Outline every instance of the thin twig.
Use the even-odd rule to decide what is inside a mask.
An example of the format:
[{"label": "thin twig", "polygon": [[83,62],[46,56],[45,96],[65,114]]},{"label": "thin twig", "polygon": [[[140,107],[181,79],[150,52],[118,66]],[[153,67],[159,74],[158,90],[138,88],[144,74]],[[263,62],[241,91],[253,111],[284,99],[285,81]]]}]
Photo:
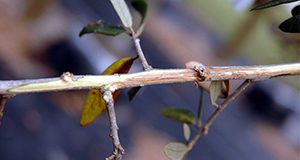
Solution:
[{"label": "thin twig", "polygon": [[221,105],[220,104],[217,110],[216,108],[216,110],[207,120],[204,126],[203,125],[204,130],[204,134],[207,134],[209,129],[209,128],[215,120],[217,117],[229,104],[231,102],[238,96],[249,86],[250,86],[251,82],[252,83],[254,82],[250,80],[245,80],[230,96],[226,99],[225,99]]},{"label": "thin twig", "polygon": [[151,70],[152,68],[152,66],[148,64],[148,63],[142,49],[140,44],[140,40],[133,29],[131,28],[130,27],[131,34],[133,39],[134,45],[138,54],[139,57],[142,62],[142,63],[144,70]]},{"label": "thin twig", "polygon": [[29,80],[22,80],[0,81],[0,94],[14,94],[38,92],[44,92],[64,90],[78,90],[96,88],[100,88],[106,86],[111,86],[111,88],[118,89],[148,85],[177,83],[184,82],[193,82],[197,80],[203,81],[220,80],[247,79],[251,79],[257,81],[280,76],[295,75],[300,75],[300,63],[295,63],[293,64],[270,65],[260,66],[235,66],[237,67],[229,66],[220,67],[214,66],[211,67],[207,66],[201,74],[192,69],[163,69],[165,70],[154,69],[153,70],[130,74],[92,76],[90,75],[80,75],[76,76],[71,74],[62,74],[65,75],[58,78],[35,79]]},{"label": "thin twig", "polygon": [[228,98],[224,100],[222,104],[212,113],[203,126],[199,128],[195,136],[188,142],[187,146],[187,150],[185,155],[190,151],[199,139],[202,136],[208,134],[208,131],[213,122],[215,121],[218,116],[228,105],[231,102],[245,90],[253,81],[249,80],[245,80],[232,94],[228,96]]},{"label": "thin twig", "polygon": [[197,113],[197,120],[196,124],[197,123],[196,125],[199,127],[203,126],[202,125],[202,117],[204,108],[203,105],[204,98],[203,100],[204,94],[204,92],[202,88],[199,88],[200,93],[199,94],[198,110]]},{"label": "thin twig", "polygon": [[0,125],[1,125],[3,116],[4,114],[3,115],[4,108],[6,103],[9,98],[9,96],[7,95],[0,95]]},{"label": "thin twig", "polygon": [[113,91],[107,90],[103,93],[103,98],[106,104],[106,105],[108,112],[107,112],[109,117],[110,125],[110,136],[112,139],[114,147],[114,150],[111,156],[107,158],[105,159],[107,160],[120,160],[122,159],[122,155],[125,154],[125,151],[121,145],[118,134],[118,128],[119,130],[117,123],[116,116],[114,108],[114,102],[112,92]]}]

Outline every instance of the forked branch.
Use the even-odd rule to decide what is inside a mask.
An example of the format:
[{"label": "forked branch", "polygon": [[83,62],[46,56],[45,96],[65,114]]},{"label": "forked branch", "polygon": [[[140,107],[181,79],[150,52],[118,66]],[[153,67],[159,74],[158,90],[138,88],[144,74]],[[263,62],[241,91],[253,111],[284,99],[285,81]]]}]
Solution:
[{"label": "forked branch", "polygon": [[118,135],[118,129],[114,107],[112,92],[119,89],[130,87],[149,85],[185,82],[197,82],[198,85],[205,81],[226,80],[243,79],[247,79],[241,86],[226,99],[224,101],[208,119],[205,124],[201,127],[196,135],[191,140],[188,145],[188,151],[192,149],[194,145],[201,136],[207,134],[208,130],[210,126],[223,109],[245,89],[251,82],[280,76],[293,75],[300,75],[300,63],[295,63],[293,64],[270,65],[260,66],[208,66],[198,65],[190,67],[186,69],[169,69],[163,70],[155,69],[151,69],[151,66],[144,65],[146,71],[132,74],[92,76],[88,75],[80,75],[76,76],[68,72],[57,78],[34,79],[30,80],[22,80],[0,81],[0,90],[1,100],[0,117],[6,100],[4,95],[8,95],[8,96],[16,94],[38,92],[47,92],[51,91],[85,89],[97,88],[103,91],[103,97],[107,106],[110,123],[110,135],[112,139],[114,148],[113,154],[109,157],[105,159],[110,160],[121,160],[124,153],[124,150],[121,145]]},{"label": "forked branch", "polygon": [[190,151],[199,139],[201,137],[208,134],[208,131],[210,127],[216,119],[218,116],[229,104],[231,102],[245,90],[253,81],[251,80],[245,80],[245,82],[240,85],[235,91],[224,100],[222,104],[220,104],[218,108],[210,115],[206,121],[198,130],[194,137],[189,141],[187,145],[187,149],[186,154]]}]

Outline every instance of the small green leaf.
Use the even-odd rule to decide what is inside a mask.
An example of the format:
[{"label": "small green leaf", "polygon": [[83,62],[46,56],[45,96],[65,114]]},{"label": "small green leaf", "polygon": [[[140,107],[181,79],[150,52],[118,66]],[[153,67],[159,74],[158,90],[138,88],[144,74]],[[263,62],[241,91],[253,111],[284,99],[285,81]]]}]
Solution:
[{"label": "small green leaf", "polygon": [[283,4],[288,3],[290,3],[295,2],[300,0],[272,0],[270,1],[265,3],[257,6],[251,9],[252,10],[258,10],[272,7]]},{"label": "small green leaf", "polygon": [[120,26],[116,26],[102,21],[98,21],[98,22],[90,24],[89,24],[82,29],[79,34],[80,37],[85,34],[94,33],[106,35],[111,36],[115,36],[125,32],[126,30],[124,28]]},{"label": "small green leaf", "polygon": [[127,94],[129,99],[129,101],[133,101],[132,100],[141,88],[142,87],[134,87],[130,89]]},{"label": "small green leaf", "polygon": [[217,106],[219,105],[217,104],[216,101],[220,94],[222,89],[223,82],[221,81],[212,81],[209,88],[210,90],[210,97],[212,105]]},{"label": "small green leaf", "polygon": [[132,3],[131,3],[134,8],[135,9],[139,12],[141,16],[141,20],[139,26],[136,31],[137,36],[139,36],[143,31],[145,24],[145,20],[147,16],[148,5],[147,4],[144,0],[133,0]]},{"label": "small green leaf", "polygon": [[300,33],[300,15],[295,15],[297,16],[294,16],[286,20],[279,25],[279,29],[284,32],[291,33]]},{"label": "small green leaf", "polygon": [[184,123],[191,124],[195,124],[196,119],[192,112],[186,109],[178,108],[166,108],[162,110],[162,114],[166,117],[179,122]]},{"label": "small green leaf", "polygon": [[186,141],[189,141],[191,133],[190,128],[188,124],[184,123],[183,126],[183,131],[184,137]]},{"label": "small green leaf", "polygon": [[120,19],[121,20],[123,25],[127,28],[131,28],[132,26],[132,17],[127,5],[125,1],[123,0],[110,0],[110,1],[112,4]]},{"label": "small green leaf", "polygon": [[167,157],[171,160],[182,160],[187,152],[187,146],[185,144],[178,142],[171,142],[167,144],[164,148],[164,152]]}]

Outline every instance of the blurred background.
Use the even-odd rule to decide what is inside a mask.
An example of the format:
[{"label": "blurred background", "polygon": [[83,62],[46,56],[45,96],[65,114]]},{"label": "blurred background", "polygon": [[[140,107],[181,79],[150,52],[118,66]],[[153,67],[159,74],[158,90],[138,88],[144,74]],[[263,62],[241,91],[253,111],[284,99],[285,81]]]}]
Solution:
[{"label": "blurred background", "polygon": [[[182,68],[186,62],[191,60],[198,61],[206,65],[238,65],[271,64],[300,62],[300,34],[290,34],[281,32],[277,26],[283,21],[291,16],[290,11],[298,2],[259,11],[249,11],[255,0],[148,0],[149,10],[146,26],[141,41],[145,54],[151,65],[157,68]],[[125,35],[114,37],[98,35],[86,35],[79,39],[78,35],[83,26],[90,22],[94,22],[100,19],[116,24],[121,23],[108,0],[0,0],[0,80],[7,80],[33,78],[56,77],[67,71],[77,74],[99,74],[114,61],[123,57],[136,55],[131,39]],[[239,160],[300,160],[300,77],[284,77],[256,83],[236,100],[221,114],[213,125],[208,136],[202,137],[187,158],[191,160]],[[104,114],[93,123],[86,127],[79,127],[80,112],[88,91],[70,91],[66,92],[57,92],[19,95],[9,99],[5,108],[0,133],[0,160],[97,160],[109,155],[112,149],[109,133],[107,114]],[[120,129],[121,142],[126,150],[125,160],[167,160],[163,152],[164,145],[171,141],[184,141],[181,124],[172,121],[160,115],[161,109],[168,106],[187,108],[196,112],[199,99],[199,90],[191,83],[143,87],[132,102],[129,102],[126,94],[127,90],[122,91],[116,105],[117,117]],[[205,94],[205,118],[213,111],[207,94]],[[142,68],[138,60],[133,67],[132,72],[142,71]],[[132,10],[137,25],[139,21],[138,14]],[[235,88],[242,81],[234,81],[231,88]]]}]

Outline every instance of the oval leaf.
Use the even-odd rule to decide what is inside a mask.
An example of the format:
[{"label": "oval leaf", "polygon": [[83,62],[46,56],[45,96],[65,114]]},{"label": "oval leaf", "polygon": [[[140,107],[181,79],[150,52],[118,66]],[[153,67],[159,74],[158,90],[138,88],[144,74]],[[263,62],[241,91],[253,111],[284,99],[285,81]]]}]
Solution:
[{"label": "oval leaf", "polygon": [[186,109],[176,108],[166,108],[162,110],[162,114],[166,117],[176,121],[178,122],[190,124],[195,124],[196,119],[192,112]]},{"label": "oval leaf", "polygon": [[283,4],[288,3],[290,3],[295,2],[300,0],[272,0],[270,1],[265,3],[257,6],[250,10],[258,10],[272,7]]},{"label": "oval leaf", "polygon": [[147,16],[148,7],[147,3],[143,0],[133,0],[132,3],[131,3],[135,10],[137,10],[141,16],[141,20],[139,25],[136,31],[136,35],[138,36],[141,35],[141,34],[143,31],[145,24],[145,20]]},{"label": "oval leaf", "polygon": [[92,33],[102,34],[104,35],[115,36],[125,32],[126,31],[123,27],[119,26],[116,26],[102,21],[98,21],[98,22],[91,24],[89,24],[82,29],[79,34],[80,37],[85,34]]},{"label": "oval leaf", "polygon": [[[89,124],[95,120],[106,108],[106,105],[100,90],[96,89],[91,89],[89,92],[82,110],[80,120],[80,124],[81,126],[85,126]],[[109,66],[102,74],[103,75],[111,75],[117,73],[128,73],[128,72],[136,58],[127,57],[119,60],[118,60]],[[118,94],[119,94],[119,90],[118,90],[113,93],[114,100],[116,99]]]},{"label": "oval leaf", "polygon": [[294,16],[286,20],[279,25],[279,29],[284,32],[291,33],[300,33],[300,15],[295,15],[297,16]]},{"label": "oval leaf", "polygon": [[111,75],[116,73],[120,73],[120,74],[124,73],[128,73],[133,63],[138,57],[133,58],[131,57],[125,57],[127,58],[123,58],[116,61],[109,66],[102,74],[103,75]]},{"label": "oval leaf", "polygon": [[124,0],[110,0],[110,1],[112,4],[119,17],[122,22],[122,23],[125,27],[130,28],[132,27],[132,17],[130,13],[127,5]]},{"label": "oval leaf", "polygon": [[104,97],[103,96],[99,90],[95,89],[91,89],[89,92],[87,97],[83,108],[81,112],[80,123],[81,126],[85,126],[94,121],[96,117],[98,117],[106,108],[105,103],[102,97]]},{"label": "oval leaf", "polygon": [[223,82],[221,81],[212,81],[209,88],[210,90],[210,97],[212,105],[217,106],[219,105],[217,104],[216,101],[220,94],[222,89]]},{"label": "oval leaf", "polygon": [[164,152],[167,157],[172,160],[182,160],[187,151],[187,146],[185,144],[177,142],[171,142],[164,147]]},{"label": "oval leaf", "polygon": [[188,124],[184,123],[183,126],[183,131],[184,137],[186,141],[189,141],[191,133],[190,128]]}]

